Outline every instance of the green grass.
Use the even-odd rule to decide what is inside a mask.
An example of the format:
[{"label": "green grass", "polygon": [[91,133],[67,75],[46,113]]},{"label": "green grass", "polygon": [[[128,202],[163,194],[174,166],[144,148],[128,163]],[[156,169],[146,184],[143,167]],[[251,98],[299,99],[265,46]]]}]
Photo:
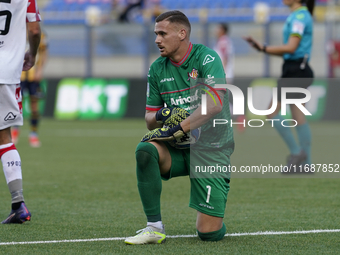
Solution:
[{"label": "green grass", "polygon": [[[17,146],[22,159],[25,201],[32,214],[32,221],[21,225],[0,225],[0,242],[15,242],[105,238],[130,236],[137,230],[145,226],[145,219],[138,193],[135,172],[134,149],[146,131],[143,119],[133,120],[83,122],[85,121],[63,122],[45,119],[41,122],[40,135],[43,147],[36,149],[30,148],[27,141],[28,129],[27,122],[21,130],[20,140]],[[232,178],[224,222],[227,226],[227,234],[264,231],[290,231],[324,229],[340,229],[340,173],[331,175],[311,175],[295,178],[296,176],[284,178],[279,174],[269,175],[236,174]],[[75,243],[29,244],[0,246],[0,254],[271,254],[275,253],[288,254],[338,254],[340,249],[340,233],[332,233],[277,235],[229,236],[219,242],[205,243],[196,238],[169,238],[164,245],[128,246],[122,241],[102,241]],[[247,129],[243,135],[235,132],[236,150],[232,157],[232,164],[238,167],[265,164],[279,165],[284,163],[288,150],[273,129],[268,127]],[[162,216],[168,235],[190,235],[195,234],[196,211],[188,207],[190,182],[186,176],[163,182],[162,205]],[[340,122],[311,123],[313,138],[313,159],[315,163],[339,164],[340,139],[339,130]],[[3,176],[1,177],[0,194],[0,219],[6,218],[10,210],[10,196]]]}]

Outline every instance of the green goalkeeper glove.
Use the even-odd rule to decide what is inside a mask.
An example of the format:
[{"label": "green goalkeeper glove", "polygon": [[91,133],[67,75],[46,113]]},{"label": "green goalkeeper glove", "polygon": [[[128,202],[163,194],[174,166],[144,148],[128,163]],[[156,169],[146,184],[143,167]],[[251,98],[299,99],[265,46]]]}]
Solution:
[{"label": "green goalkeeper glove", "polygon": [[144,135],[141,141],[141,142],[158,141],[172,141],[176,139],[178,139],[184,136],[185,134],[182,128],[179,124],[174,127],[170,128],[168,127],[158,128],[148,132],[146,135]]},{"label": "green goalkeeper glove", "polygon": [[177,107],[173,108],[164,107],[157,111],[155,118],[156,116],[156,119],[157,123],[162,124],[163,124],[166,126],[171,128],[176,126],[189,116],[190,116],[189,112],[181,108]]}]

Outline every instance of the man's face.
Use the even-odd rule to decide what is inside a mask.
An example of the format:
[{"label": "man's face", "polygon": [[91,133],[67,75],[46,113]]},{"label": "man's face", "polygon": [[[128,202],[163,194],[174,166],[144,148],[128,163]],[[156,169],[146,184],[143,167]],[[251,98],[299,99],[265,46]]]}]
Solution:
[{"label": "man's face", "polygon": [[159,49],[161,57],[167,57],[171,58],[176,52],[179,49],[181,41],[181,34],[180,36],[181,29],[179,29],[178,25],[174,23],[170,23],[169,21],[164,20],[160,22],[156,22],[154,31],[156,35],[155,43],[156,43]]},{"label": "man's face", "polygon": [[220,25],[218,25],[216,29],[216,35],[218,38],[224,35],[225,34],[222,26]]}]

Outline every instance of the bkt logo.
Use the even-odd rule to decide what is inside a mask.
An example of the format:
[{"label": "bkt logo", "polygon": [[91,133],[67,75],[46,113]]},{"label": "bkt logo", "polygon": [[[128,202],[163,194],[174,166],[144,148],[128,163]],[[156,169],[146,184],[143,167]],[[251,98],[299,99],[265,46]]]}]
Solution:
[{"label": "bkt logo", "polygon": [[[306,115],[312,115],[304,106],[303,104],[308,102],[311,98],[311,93],[307,89],[299,88],[281,88],[281,103],[282,107],[281,109],[282,115],[287,115],[286,106],[290,104],[294,104]],[[215,89],[229,89],[233,97],[233,115],[245,115],[244,104],[244,96],[242,91],[237,86],[228,84],[215,84],[213,91],[221,102],[220,98]],[[248,89],[248,108],[250,112],[256,115],[262,115],[260,116],[268,115],[272,113],[276,110],[278,102],[277,93],[277,88],[273,88],[272,105],[270,109],[266,110],[260,110],[256,109],[253,105],[253,90],[250,86]],[[201,100],[201,106],[202,104],[201,112],[202,116],[207,114],[207,107],[206,94],[203,94]],[[301,93],[305,94],[305,98],[299,99],[287,99],[287,93]],[[213,98],[212,94],[208,93],[212,98]],[[214,101],[216,106],[215,99]]]}]

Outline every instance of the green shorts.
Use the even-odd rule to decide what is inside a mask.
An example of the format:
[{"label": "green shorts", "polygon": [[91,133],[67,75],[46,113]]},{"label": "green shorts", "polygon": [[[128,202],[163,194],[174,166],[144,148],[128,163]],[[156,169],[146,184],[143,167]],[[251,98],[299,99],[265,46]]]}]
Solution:
[{"label": "green shorts", "polygon": [[[201,151],[186,149],[182,150],[176,149],[165,143],[170,153],[172,161],[170,172],[166,175],[161,176],[163,180],[168,180],[175,177],[182,176],[190,176],[191,189],[189,207],[196,209],[196,210],[205,214],[217,217],[224,217],[224,214],[227,200],[227,196],[230,188],[229,184],[231,176],[224,173],[220,174],[208,173],[205,172],[200,174],[193,174],[193,171],[197,170],[197,166],[230,166],[230,160],[229,156],[225,155],[218,151]],[[202,167],[200,169],[204,171]]]}]

